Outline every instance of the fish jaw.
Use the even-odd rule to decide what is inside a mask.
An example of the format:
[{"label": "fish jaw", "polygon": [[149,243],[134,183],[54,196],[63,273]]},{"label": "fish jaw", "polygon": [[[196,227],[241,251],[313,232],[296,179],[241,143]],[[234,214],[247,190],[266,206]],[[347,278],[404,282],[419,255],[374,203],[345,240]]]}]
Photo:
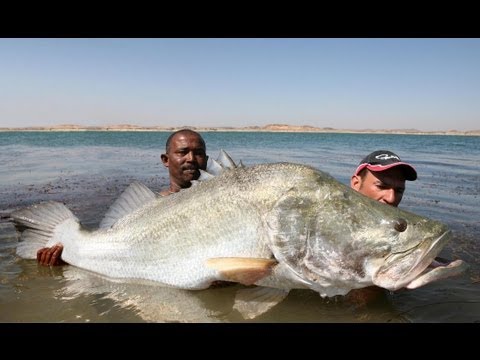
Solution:
[{"label": "fish jaw", "polygon": [[431,282],[450,277],[462,274],[468,268],[468,264],[461,260],[455,260],[444,265],[430,266],[420,275],[415,279],[407,285],[405,287],[409,289],[414,289],[425,285]]},{"label": "fish jaw", "polygon": [[454,262],[444,265],[430,266],[438,254],[449,240],[451,236],[451,232],[447,230],[429,244],[425,242],[414,248],[400,254],[393,254],[389,256],[373,277],[373,281],[374,285],[393,291],[403,288],[408,288],[413,289],[427,284],[434,281],[458,274],[466,268],[466,264],[461,261]]}]

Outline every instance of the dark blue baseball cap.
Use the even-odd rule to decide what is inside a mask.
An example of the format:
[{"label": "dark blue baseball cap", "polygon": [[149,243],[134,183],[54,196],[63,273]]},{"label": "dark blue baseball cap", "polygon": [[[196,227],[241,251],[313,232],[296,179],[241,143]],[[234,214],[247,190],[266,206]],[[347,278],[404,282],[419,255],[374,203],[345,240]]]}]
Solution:
[{"label": "dark blue baseball cap", "polygon": [[413,181],[417,179],[417,173],[414,167],[410,164],[402,161],[399,156],[392,152],[387,150],[378,150],[373,152],[368,155],[361,161],[359,165],[355,171],[355,175],[358,175],[359,172],[365,168],[377,172],[385,171],[394,167],[401,166],[403,171],[405,175],[405,180]]}]

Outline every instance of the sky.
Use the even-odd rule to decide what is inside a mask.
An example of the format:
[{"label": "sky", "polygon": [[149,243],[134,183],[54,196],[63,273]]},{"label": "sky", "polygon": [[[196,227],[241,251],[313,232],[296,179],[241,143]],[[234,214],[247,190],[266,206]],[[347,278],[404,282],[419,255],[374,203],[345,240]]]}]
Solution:
[{"label": "sky", "polygon": [[122,124],[149,126],[242,127],[275,124],[306,125],[339,129],[415,129],[426,131],[463,130],[480,130],[480,38],[438,38],[429,39],[343,38],[217,38],[105,38],[0,38],[0,127],[50,126],[64,124],[95,126]]}]

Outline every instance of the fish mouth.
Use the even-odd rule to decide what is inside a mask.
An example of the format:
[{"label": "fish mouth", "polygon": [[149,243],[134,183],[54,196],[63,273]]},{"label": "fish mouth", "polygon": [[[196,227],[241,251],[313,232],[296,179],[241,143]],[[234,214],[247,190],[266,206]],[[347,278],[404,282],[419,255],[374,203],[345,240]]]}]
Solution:
[{"label": "fish mouth", "polygon": [[[451,261],[447,260],[441,261],[435,260],[435,258],[450,238],[450,231],[446,231],[430,244],[426,250],[421,250],[421,246],[411,252],[396,259],[395,263],[390,264],[383,269],[381,268],[377,273],[373,281],[375,285],[383,287],[390,290],[396,290],[403,288],[414,289],[432,282],[462,273],[469,266],[461,260]],[[422,251],[422,254],[414,261],[412,253],[417,251]]]},{"label": "fish mouth", "polygon": [[435,260],[429,265],[429,266],[412,281],[405,286],[406,288],[410,289],[414,289],[425,285],[431,282],[435,281],[449,277],[458,275],[464,272],[469,266],[462,260],[448,261],[447,259],[447,263],[441,263]]}]

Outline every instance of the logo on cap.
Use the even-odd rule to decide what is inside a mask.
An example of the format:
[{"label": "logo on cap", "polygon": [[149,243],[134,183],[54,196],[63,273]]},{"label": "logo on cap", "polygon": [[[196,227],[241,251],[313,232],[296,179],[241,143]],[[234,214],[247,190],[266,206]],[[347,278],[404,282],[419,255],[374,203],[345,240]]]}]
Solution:
[{"label": "logo on cap", "polygon": [[397,159],[399,161],[401,161],[399,157],[393,154],[380,154],[375,156],[376,159],[382,160]]}]

